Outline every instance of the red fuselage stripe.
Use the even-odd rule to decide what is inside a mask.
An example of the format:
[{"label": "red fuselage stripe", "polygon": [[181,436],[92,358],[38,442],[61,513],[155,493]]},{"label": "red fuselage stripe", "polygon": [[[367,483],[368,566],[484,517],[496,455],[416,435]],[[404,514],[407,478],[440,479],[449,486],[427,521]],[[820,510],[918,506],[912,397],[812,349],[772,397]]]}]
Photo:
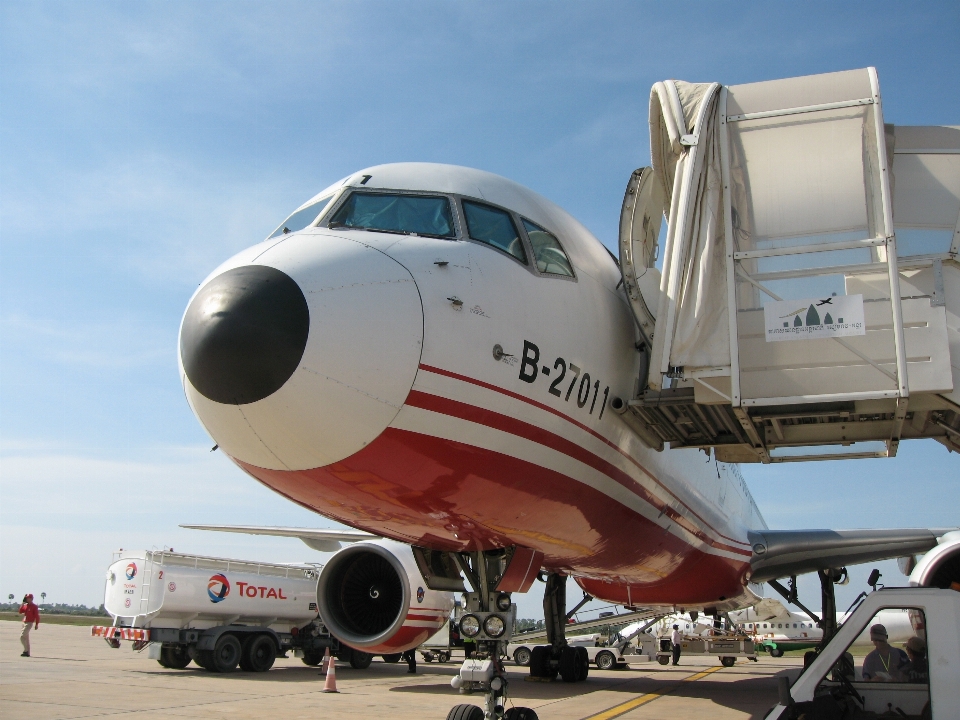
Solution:
[{"label": "red fuselage stripe", "polygon": [[[496,392],[528,404],[550,413],[568,422],[598,439],[616,451],[639,469],[679,503],[705,526],[718,536],[740,545],[749,545],[749,543],[729,537],[718,531],[678,497],[661,481],[627,452],[595,431],[552,408],[518,394],[479,380],[428,365],[421,364],[419,369],[449,377]],[[500,414],[482,410],[458,401],[449,401],[525,426],[540,434],[551,436],[561,443],[565,443],[594,458],[594,462],[585,460],[577,454],[573,454],[554,445],[524,434],[527,438],[548,446],[594,467],[635,493],[690,531],[702,537],[702,531],[684,525],[685,518],[671,508],[658,502],[648,499],[649,493],[638,491],[634,480],[611,464],[587,450],[561,437],[518,420]],[[444,400],[438,396],[412,390],[407,400],[408,404],[417,405],[410,400],[415,394]],[[728,548],[743,554],[742,548],[734,548],[708,540],[715,547]],[[597,465],[601,463],[615,470],[620,476],[611,475]],[[480,420],[473,421],[510,432],[515,432],[498,425],[491,425]],[[630,484],[625,484],[621,478],[627,478]],[[445,413],[461,417],[455,413]]]},{"label": "red fuselage stripe", "polygon": [[750,556],[741,549],[713,540],[687,518],[663,502],[619,468],[573,442],[548,431],[512,417],[457,401],[418,391],[412,389],[405,404],[484,425],[540,444],[562,453],[591,467],[613,480],[704,542],[716,548]]}]

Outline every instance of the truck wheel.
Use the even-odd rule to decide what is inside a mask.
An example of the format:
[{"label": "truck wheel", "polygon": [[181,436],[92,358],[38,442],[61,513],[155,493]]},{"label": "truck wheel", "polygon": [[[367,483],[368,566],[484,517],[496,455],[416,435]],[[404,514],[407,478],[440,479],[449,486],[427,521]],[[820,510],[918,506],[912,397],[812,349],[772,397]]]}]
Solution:
[{"label": "truck wheel", "polygon": [[784,650],[781,648],[770,648],[770,653],[771,657],[778,658],[784,656]]},{"label": "truck wheel", "polygon": [[669,664],[670,660],[671,659],[667,656],[659,656],[658,655],[657,660],[659,664],[665,666]]},{"label": "truck wheel", "polygon": [[438,658],[438,662],[443,663],[449,662],[451,658],[451,653],[446,651],[439,653]]},{"label": "truck wheel", "polygon": [[263,634],[255,636],[244,648],[244,656],[241,662],[246,664],[249,671],[258,672],[266,672],[273,666],[276,656],[276,649],[274,641],[269,635]]},{"label": "truck wheel", "polygon": [[324,653],[316,650],[309,651],[305,651],[301,661],[306,665],[313,667],[319,666],[323,661],[324,657]]},{"label": "truck wheel", "polygon": [[373,655],[353,649],[350,655],[349,664],[355,669],[365,669],[369,667],[372,661]]},{"label": "truck wheel", "polygon": [[161,648],[160,657],[158,661],[163,667],[174,669],[183,669],[187,667],[191,661],[191,659],[185,648],[180,645],[163,645]]},{"label": "truck wheel", "polygon": [[503,714],[503,720],[539,720],[535,711],[529,708],[521,707],[511,707]]},{"label": "truck wheel", "polygon": [[212,665],[212,669],[221,673],[226,673],[234,671],[238,665],[242,654],[242,647],[235,635],[224,633],[217,641],[213,650]]},{"label": "truck wheel", "polygon": [[597,667],[602,670],[610,670],[616,665],[616,657],[609,651],[602,651],[596,655],[595,662]]},{"label": "truck wheel", "polygon": [[529,648],[521,647],[514,652],[513,657],[515,663],[520,666],[529,666],[531,661],[531,652]]},{"label": "truck wheel", "polygon": [[736,657],[720,657],[721,664],[725,667],[732,667],[736,662]]},{"label": "truck wheel", "polygon": [[389,663],[397,663],[401,660],[402,654],[400,653],[395,653],[393,654],[387,654],[381,656],[384,662]]},{"label": "truck wheel", "polygon": [[446,720],[484,720],[484,712],[479,706],[468,704],[461,704],[453,707],[448,713]]},{"label": "truck wheel", "polygon": [[207,671],[214,671],[213,662],[213,651],[207,650],[196,650],[194,660],[198,666]]}]

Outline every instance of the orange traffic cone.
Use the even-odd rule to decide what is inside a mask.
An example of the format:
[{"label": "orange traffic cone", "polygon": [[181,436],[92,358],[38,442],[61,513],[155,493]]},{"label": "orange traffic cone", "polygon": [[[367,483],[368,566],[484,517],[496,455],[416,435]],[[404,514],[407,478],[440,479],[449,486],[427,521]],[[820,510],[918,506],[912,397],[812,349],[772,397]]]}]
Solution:
[{"label": "orange traffic cone", "polygon": [[328,647],[325,652],[325,659],[327,662],[327,666],[325,683],[323,691],[325,693],[339,693],[336,686],[335,667],[335,658],[331,656]]}]

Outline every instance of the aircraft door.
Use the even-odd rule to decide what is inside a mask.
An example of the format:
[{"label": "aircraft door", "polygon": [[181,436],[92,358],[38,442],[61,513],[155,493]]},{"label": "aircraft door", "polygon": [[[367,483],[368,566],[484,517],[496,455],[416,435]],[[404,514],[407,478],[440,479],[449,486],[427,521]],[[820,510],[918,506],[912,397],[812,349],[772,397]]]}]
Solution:
[{"label": "aircraft door", "polygon": [[658,238],[663,218],[665,201],[662,185],[657,179],[652,168],[644,167],[633,172],[627,186],[621,212],[619,240],[619,252],[622,276],[629,303],[643,338],[649,347],[652,341],[660,290],[660,273],[655,266],[659,251]]}]

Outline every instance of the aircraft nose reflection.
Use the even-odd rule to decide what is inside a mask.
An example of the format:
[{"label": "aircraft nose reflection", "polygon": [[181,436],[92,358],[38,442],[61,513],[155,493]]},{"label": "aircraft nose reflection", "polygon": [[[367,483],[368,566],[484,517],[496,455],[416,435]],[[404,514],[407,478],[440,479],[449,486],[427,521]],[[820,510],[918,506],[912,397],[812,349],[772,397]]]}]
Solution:
[{"label": "aircraft nose reflection", "polygon": [[303,292],[294,280],[280,270],[261,265],[233,268],[210,281],[194,298],[186,312],[181,331],[181,356],[185,373],[193,385],[203,396],[218,403],[242,405],[262,400],[279,390],[295,372],[306,348],[310,324],[310,313]]}]

